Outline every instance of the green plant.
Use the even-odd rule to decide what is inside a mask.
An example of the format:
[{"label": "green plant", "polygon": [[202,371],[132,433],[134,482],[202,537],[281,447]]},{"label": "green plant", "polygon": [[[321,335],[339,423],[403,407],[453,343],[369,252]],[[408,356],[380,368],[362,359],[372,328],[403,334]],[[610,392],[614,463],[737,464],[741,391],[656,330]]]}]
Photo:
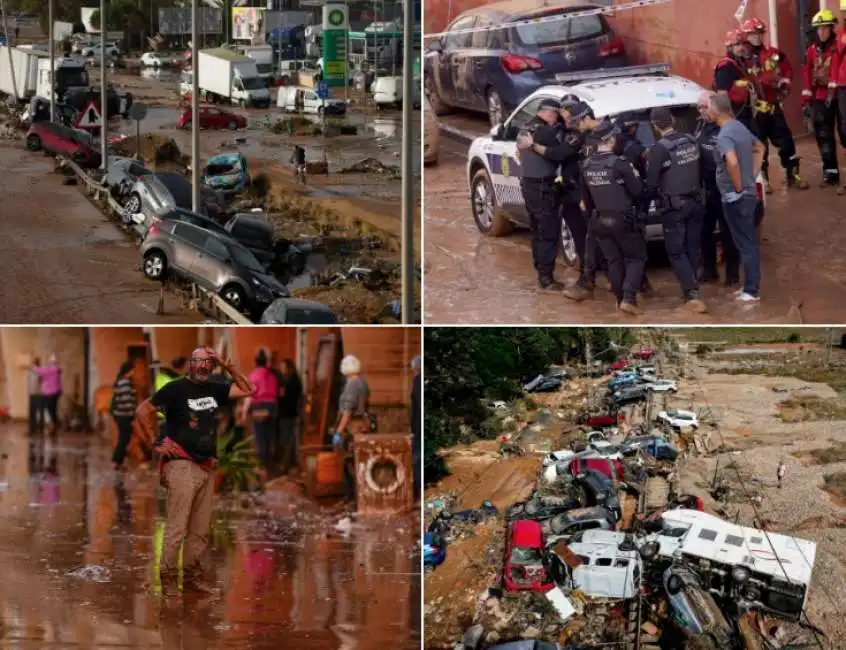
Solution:
[{"label": "green plant", "polygon": [[217,455],[218,459],[217,472],[221,479],[221,491],[225,492],[232,491],[243,491],[247,490],[251,481],[258,479],[258,474],[256,470],[258,463],[252,444],[251,438],[246,438],[236,441],[234,428],[228,432],[218,436],[217,445]]},{"label": "green plant", "polygon": [[787,338],[787,342],[790,343],[798,343],[800,340],[800,334],[797,332],[792,332]]},{"label": "green plant", "polygon": [[712,345],[701,343],[696,346],[695,353],[698,357],[702,357],[706,355],[712,351]]}]

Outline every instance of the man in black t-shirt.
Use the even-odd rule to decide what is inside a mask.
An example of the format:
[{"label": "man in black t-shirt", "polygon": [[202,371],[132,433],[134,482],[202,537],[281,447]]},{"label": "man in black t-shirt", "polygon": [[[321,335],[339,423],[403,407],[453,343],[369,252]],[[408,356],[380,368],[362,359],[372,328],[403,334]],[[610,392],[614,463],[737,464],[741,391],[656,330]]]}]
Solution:
[{"label": "man in black t-shirt", "polygon": [[278,375],[280,390],[278,405],[279,414],[278,427],[278,441],[277,448],[281,451],[279,460],[282,473],[287,473],[299,464],[299,422],[302,394],[302,384],[294,360],[287,358],[282,361],[282,370]]},{"label": "man in black t-shirt", "polygon": [[[187,375],[169,382],[138,407],[137,416],[142,427],[151,435],[156,431],[158,410],[165,413],[165,424],[156,448],[163,458],[160,468],[163,485],[167,488],[166,525],[161,563],[161,579],[164,596],[178,596],[178,554],[184,540],[183,561],[183,586],[207,593],[216,593],[216,588],[204,581],[202,561],[207,549],[214,490],[214,472],[217,458],[217,432],[219,411],[228,407],[232,401],[252,395],[255,389],[251,381],[209,348],[196,348],[189,361]],[[218,365],[223,371],[222,379],[213,378],[212,373]]]}]

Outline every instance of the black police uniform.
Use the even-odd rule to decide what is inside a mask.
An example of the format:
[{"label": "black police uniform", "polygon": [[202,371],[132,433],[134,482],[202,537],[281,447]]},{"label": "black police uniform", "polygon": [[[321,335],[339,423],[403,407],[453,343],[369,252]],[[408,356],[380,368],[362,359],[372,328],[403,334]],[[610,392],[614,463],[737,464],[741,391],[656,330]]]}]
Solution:
[{"label": "black police uniform", "polygon": [[[520,181],[521,191],[530,220],[532,232],[532,250],[534,265],[538,274],[540,285],[546,287],[554,283],[554,267],[560,245],[561,225],[561,216],[559,210],[559,196],[555,181],[558,163],[529,149],[519,149],[522,174]],[[561,144],[557,124],[549,125],[538,117],[534,117],[526,126],[526,130],[532,133],[534,143],[552,149]],[[543,100],[538,108],[558,108],[557,101]]]},{"label": "black police uniform", "polygon": [[700,179],[700,148],[697,141],[690,135],[671,130],[651,148],[648,159],[646,184],[650,195],[660,195],[663,230],[666,249],[675,274],[681,286],[686,299],[698,298],[698,283],[697,276],[701,258],[702,214]]},{"label": "black police uniform", "polygon": [[700,147],[700,173],[704,194],[704,213],[702,223],[701,248],[702,252],[702,281],[718,280],[717,261],[717,236],[714,231],[718,223],[720,228],[719,239],[723,248],[725,279],[727,285],[739,283],[739,252],[732,238],[725,218],[721,196],[716,183],[716,141],[721,127],[714,122],[700,119],[695,132],[695,136]]},{"label": "black police uniform", "polygon": [[544,156],[554,161],[560,161],[558,185],[560,210],[574,241],[575,248],[581,264],[584,260],[585,244],[587,233],[587,222],[578,205],[581,197],[580,184],[580,171],[581,155],[584,137],[578,130],[569,128],[561,122],[558,127],[559,145],[545,151]]},{"label": "black police uniform", "polygon": [[618,301],[636,304],[637,293],[641,286],[643,272],[647,256],[645,239],[642,227],[636,220],[634,204],[643,192],[643,185],[631,162],[611,152],[601,152],[590,155],[582,164],[583,200],[592,217],[592,230],[607,262],[609,278]]},{"label": "black police uniform", "polygon": [[[580,276],[577,284],[583,288],[593,292],[595,287],[596,275],[599,268],[607,268],[607,264],[597,240],[594,228],[594,216],[591,210],[587,210],[585,215],[586,223],[586,232],[584,246],[584,255],[581,260],[580,269]],[[583,162],[593,155],[600,140],[593,133],[589,132],[584,135],[581,155]],[[584,184],[580,169],[580,193],[584,196]]]}]

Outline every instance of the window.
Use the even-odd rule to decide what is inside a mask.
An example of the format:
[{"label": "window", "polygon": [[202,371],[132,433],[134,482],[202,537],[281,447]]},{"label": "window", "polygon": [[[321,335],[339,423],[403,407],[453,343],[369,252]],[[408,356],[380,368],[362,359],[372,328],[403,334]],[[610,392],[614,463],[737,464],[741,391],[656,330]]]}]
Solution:
[{"label": "window", "polygon": [[[544,23],[518,26],[515,30],[519,39],[524,45],[545,46],[553,44],[570,43],[581,40],[599,37],[608,30],[605,20],[601,15],[591,15],[565,20],[557,20]],[[568,13],[557,10],[541,14],[547,16]],[[536,14],[532,17],[542,17]]]},{"label": "window", "polygon": [[590,565],[590,558],[586,556],[580,555],[577,556],[583,565]]},{"label": "window", "polygon": [[222,260],[226,260],[229,256],[229,253],[225,245],[215,236],[208,236],[205,243],[205,248],[206,252],[215,257]]},{"label": "window", "polygon": [[479,18],[475,26],[481,30],[474,32],[471,35],[470,47],[482,49],[487,48],[489,39],[490,32],[485,29],[480,28],[489,28],[490,22],[484,19]]},{"label": "window", "polygon": [[533,564],[541,562],[541,557],[540,550],[536,548],[513,547],[510,558],[511,563],[516,564]]},{"label": "window", "polygon": [[738,536],[728,534],[726,536],[725,543],[739,547],[743,546],[743,538]]},{"label": "window", "polygon": [[513,138],[516,138],[518,131],[526,126],[530,120],[536,116],[537,110],[541,100],[546,98],[538,96],[532,99],[522,106],[513,116],[508,123],[508,129],[509,135],[513,134]]},{"label": "window", "polygon": [[750,539],[750,543],[753,544],[759,545],[763,543],[763,538],[761,537],[751,537]]},{"label": "window", "polygon": [[238,245],[231,245],[228,247],[231,255],[237,263],[251,271],[261,273],[265,273],[265,270],[253,254],[247,249]]},{"label": "window", "polygon": [[587,530],[601,528],[600,522],[596,521],[588,521],[580,524],[578,527],[579,530]]},{"label": "window", "polygon": [[627,559],[617,559],[614,563],[614,567],[620,568],[624,568],[629,566],[629,560]]},{"label": "window", "polygon": [[306,93],[305,97],[307,100],[311,100],[313,101],[319,99],[317,95],[316,94],[312,92],[307,92],[309,93]]},{"label": "window", "polygon": [[184,223],[180,223],[174,230],[174,234],[176,235],[190,244],[199,248],[203,248],[208,235],[206,232],[200,229]]},{"label": "window", "polygon": [[598,558],[596,562],[595,561],[595,566],[600,566],[607,567],[612,566],[612,562],[611,558]]},{"label": "window", "polygon": [[472,40],[472,34],[469,32],[457,34],[453,34],[452,32],[471,28],[475,25],[476,19],[474,15],[457,19],[448,29],[448,33],[444,42],[444,49],[469,48]]},{"label": "window", "polygon": [[717,532],[712,530],[706,529],[702,529],[698,536],[699,538],[708,541],[714,541],[717,536]]}]

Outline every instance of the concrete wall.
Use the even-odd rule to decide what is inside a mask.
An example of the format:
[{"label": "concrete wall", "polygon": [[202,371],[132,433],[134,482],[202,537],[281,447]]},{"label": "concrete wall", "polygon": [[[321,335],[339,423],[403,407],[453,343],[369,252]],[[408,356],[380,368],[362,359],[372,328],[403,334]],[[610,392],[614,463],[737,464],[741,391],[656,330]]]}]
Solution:
[{"label": "concrete wall", "polygon": [[[609,20],[618,33],[623,37],[635,63],[671,62],[675,73],[693,80],[706,87],[711,87],[714,67],[725,52],[724,37],[727,31],[738,26],[733,16],[739,4],[738,0],[674,0],[666,4],[620,12]],[[788,117],[795,131],[802,130],[798,93],[801,88],[799,71],[802,55],[797,24],[797,0],[777,0],[778,34],[779,45],[794,65],[794,86],[797,90],[787,103]],[[436,33],[441,31],[464,10],[486,4],[485,0],[426,0],[424,27],[426,33]],[[768,22],[768,0],[749,0],[745,17],[757,16]],[[836,11],[838,3],[829,1],[829,8]],[[613,0],[615,5],[623,4],[631,0]],[[818,6],[815,0],[808,0],[815,11]]]}]

